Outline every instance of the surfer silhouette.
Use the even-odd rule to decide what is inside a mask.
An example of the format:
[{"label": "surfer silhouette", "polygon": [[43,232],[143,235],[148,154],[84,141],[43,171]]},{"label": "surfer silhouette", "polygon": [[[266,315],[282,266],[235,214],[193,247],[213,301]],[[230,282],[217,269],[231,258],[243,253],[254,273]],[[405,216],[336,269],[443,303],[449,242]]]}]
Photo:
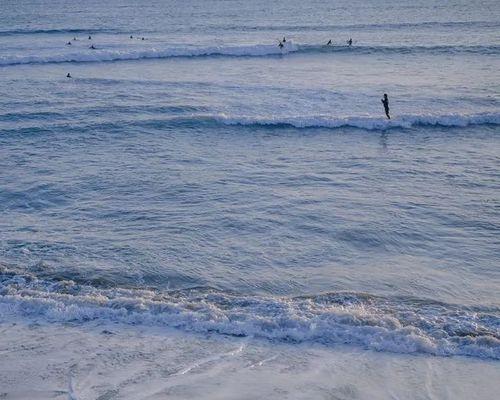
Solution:
[{"label": "surfer silhouette", "polygon": [[392,119],[390,118],[389,109],[389,104],[388,95],[386,94],[385,93],[383,99],[381,99],[381,103],[382,102],[384,107],[385,113],[388,119]]},{"label": "surfer silhouette", "polygon": [[68,78],[72,78],[71,74],[69,73],[67,73],[66,77]]},{"label": "surfer silhouette", "polygon": [[93,45],[92,45],[88,48],[91,49],[95,49],[97,48]]},{"label": "surfer silhouette", "polygon": [[352,46],[353,41],[352,38],[349,38],[349,40],[347,40],[347,43],[349,47]]},{"label": "surfer silhouette", "polygon": [[65,44],[67,45],[72,45],[72,43],[70,41]]},{"label": "surfer silhouette", "polygon": [[278,47],[281,49],[285,46],[284,45],[282,41],[279,41]]},{"label": "surfer silhouette", "polygon": [[332,40],[330,39],[327,43],[326,45],[328,46],[332,45]]},{"label": "surfer silhouette", "polygon": [[282,42],[285,43],[286,43],[286,39],[284,36]]}]

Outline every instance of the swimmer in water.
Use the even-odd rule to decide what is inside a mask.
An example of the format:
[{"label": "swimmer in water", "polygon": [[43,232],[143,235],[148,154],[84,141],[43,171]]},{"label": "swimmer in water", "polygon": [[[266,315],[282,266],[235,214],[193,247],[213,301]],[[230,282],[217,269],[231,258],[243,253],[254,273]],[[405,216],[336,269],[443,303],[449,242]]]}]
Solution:
[{"label": "swimmer in water", "polygon": [[285,43],[286,43],[286,39],[284,36],[282,42]]},{"label": "swimmer in water", "polygon": [[68,78],[72,78],[71,74],[69,73],[67,73],[66,77]]},{"label": "swimmer in water", "polygon": [[328,46],[332,45],[332,40],[330,39],[327,43],[326,45]]},{"label": "swimmer in water", "polygon": [[352,38],[349,38],[349,40],[347,40],[347,43],[349,47],[352,46],[353,41]]},{"label": "swimmer in water", "polygon": [[284,45],[282,42],[283,41],[279,41],[278,47],[281,49],[283,49]]},{"label": "swimmer in water", "polygon": [[92,38],[89,34],[88,39],[88,40],[92,40]]},{"label": "swimmer in water", "polygon": [[93,45],[92,45],[88,48],[91,49],[95,49],[97,48]]},{"label": "swimmer in water", "polygon": [[381,102],[382,102],[384,107],[385,113],[388,119],[390,120],[389,107],[388,95],[386,94],[385,93],[382,100],[381,98]]},{"label": "swimmer in water", "polygon": [[133,39],[133,37],[134,36],[130,35],[130,39]]},{"label": "swimmer in water", "polygon": [[72,45],[72,43],[70,41],[65,44],[67,45]]}]

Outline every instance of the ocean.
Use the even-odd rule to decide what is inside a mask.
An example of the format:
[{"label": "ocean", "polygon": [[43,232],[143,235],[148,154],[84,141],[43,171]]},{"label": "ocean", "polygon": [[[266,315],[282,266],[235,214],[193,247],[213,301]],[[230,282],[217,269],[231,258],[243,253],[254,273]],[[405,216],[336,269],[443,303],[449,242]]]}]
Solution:
[{"label": "ocean", "polygon": [[[133,1],[2,0],[0,7],[0,326],[5,363],[0,360],[0,397],[94,399],[213,398],[402,398],[493,398],[500,388],[500,4],[496,0],[435,2],[430,0],[278,1],[245,0]],[[25,365],[11,360],[29,337],[35,347],[22,358],[27,365],[40,356],[26,390]],[[49,355],[61,350],[51,340],[61,332],[74,355],[59,355],[58,367],[50,368]],[[126,366],[140,375],[110,378],[109,370]],[[168,388],[159,384],[160,352],[171,363],[160,381],[169,380]],[[386,118],[381,100],[388,93],[391,119]],[[53,347],[42,357],[33,349],[48,343]],[[143,347],[149,340],[152,348],[147,369]],[[102,360],[101,345],[107,343],[111,359]],[[40,389],[43,369],[52,386]],[[257,383],[263,384],[262,392],[244,389]],[[76,359],[89,358],[62,367],[67,357]],[[186,353],[172,355],[166,344]],[[85,336],[77,348],[71,348],[74,339]],[[376,380],[368,371],[384,371]]]}]

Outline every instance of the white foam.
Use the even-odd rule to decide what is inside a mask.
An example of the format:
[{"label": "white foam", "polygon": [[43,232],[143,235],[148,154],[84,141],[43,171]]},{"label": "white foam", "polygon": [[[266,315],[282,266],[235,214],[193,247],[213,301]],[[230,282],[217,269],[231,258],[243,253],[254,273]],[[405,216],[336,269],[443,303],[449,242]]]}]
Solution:
[{"label": "white foam", "polygon": [[402,356],[381,352],[365,351],[348,346],[338,346],[331,348],[316,346],[298,346],[255,340],[191,334],[164,328],[127,326],[97,321],[83,325],[71,324],[32,323],[27,318],[17,318],[16,323],[2,325],[0,339],[1,358],[0,367],[0,388],[5,399],[112,399],[129,400],[161,398],[176,399],[251,399],[296,400],[329,398],[371,400],[394,399],[416,400],[421,398],[464,400],[497,398],[499,363],[455,357]]},{"label": "white foam", "polygon": [[56,52],[52,51],[47,54],[23,54],[5,55],[0,57],[0,65],[10,65],[40,63],[85,62],[97,62],[148,59],[182,57],[221,56],[249,56],[256,57],[274,55],[280,55],[298,51],[299,47],[288,41],[283,48],[279,48],[276,44],[262,44],[234,46],[210,46],[206,47],[186,46],[182,47],[178,46],[163,46],[144,48],[127,47],[117,48],[111,48],[97,44],[95,50],[85,48],[78,51],[72,49],[65,51]]},{"label": "white foam", "polygon": [[471,125],[476,125],[489,124],[496,125],[500,124],[500,113],[481,113],[479,114],[458,114],[436,115],[427,114],[419,115],[405,115],[395,116],[390,120],[384,117],[361,116],[359,117],[354,116],[338,117],[325,115],[309,116],[299,116],[279,117],[275,116],[257,117],[252,116],[234,117],[222,114],[214,117],[216,121],[230,125],[252,125],[275,126],[285,125],[300,128],[329,128],[350,127],[371,130],[384,130],[394,128],[409,128],[417,126],[465,127]]},{"label": "white foam", "polygon": [[414,302],[405,302],[374,298],[366,295],[346,294],[339,293],[322,296],[299,298],[248,296],[217,292],[210,290],[195,290],[165,293],[146,290],[114,289],[99,289],[94,287],[78,285],[70,281],[56,282],[44,281],[31,277],[15,275],[0,275],[0,310],[2,315],[27,316],[58,322],[100,320],[118,322],[127,324],[171,327],[193,332],[213,332],[227,335],[251,337],[295,343],[312,342],[329,345],[346,344],[382,351],[405,353],[425,353],[437,355],[464,355],[496,359],[500,359],[500,339],[498,310],[491,312],[466,311],[456,307],[431,304],[416,306]]},{"label": "white foam", "polygon": [[0,66],[38,63],[89,62],[102,62],[126,60],[157,59],[165,58],[184,57],[228,56],[239,57],[259,57],[285,55],[298,52],[306,54],[313,53],[386,54],[398,53],[405,54],[419,52],[452,54],[461,53],[484,54],[497,54],[500,50],[498,46],[413,46],[401,47],[379,46],[359,46],[351,47],[344,45],[325,46],[324,44],[297,44],[287,40],[280,49],[278,43],[238,45],[218,45],[210,46],[156,44],[152,45],[143,43],[131,45],[118,42],[98,43],[94,44],[97,49],[88,49],[86,41],[84,47],[61,45],[57,47],[50,46],[39,50],[34,54],[30,48],[18,49],[18,53],[4,55],[0,56]]}]

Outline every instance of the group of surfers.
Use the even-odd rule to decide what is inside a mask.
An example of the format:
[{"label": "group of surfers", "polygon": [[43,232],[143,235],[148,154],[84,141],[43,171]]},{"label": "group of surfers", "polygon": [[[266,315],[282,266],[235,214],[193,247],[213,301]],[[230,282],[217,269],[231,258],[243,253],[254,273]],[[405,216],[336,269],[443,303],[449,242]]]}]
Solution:
[{"label": "group of surfers", "polygon": [[[382,99],[381,100],[382,103],[384,108],[385,113],[388,119],[390,119],[388,94],[384,94]],[[278,47],[281,49],[284,48],[286,42],[286,37],[283,37],[283,39],[279,41]],[[352,38],[349,38],[346,42],[349,47],[351,47],[353,42]],[[327,46],[331,46],[332,44],[332,40],[330,39],[326,44]],[[96,48],[92,43],[89,48],[95,50]],[[72,78],[71,74],[67,72],[67,78]],[[91,34],[90,36],[89,34],[88,39],[88,40],[92,40]],[[66,45],[72,45],[71,41],[70,41],[66,43],[68,44]],[[78,40],[75,36],[72,41],[76,41]],[[140,40],[144,40],[146,39],[142,36]],[[131,39],[135,38],[131,35],[130,36],[130,40]]]}]

